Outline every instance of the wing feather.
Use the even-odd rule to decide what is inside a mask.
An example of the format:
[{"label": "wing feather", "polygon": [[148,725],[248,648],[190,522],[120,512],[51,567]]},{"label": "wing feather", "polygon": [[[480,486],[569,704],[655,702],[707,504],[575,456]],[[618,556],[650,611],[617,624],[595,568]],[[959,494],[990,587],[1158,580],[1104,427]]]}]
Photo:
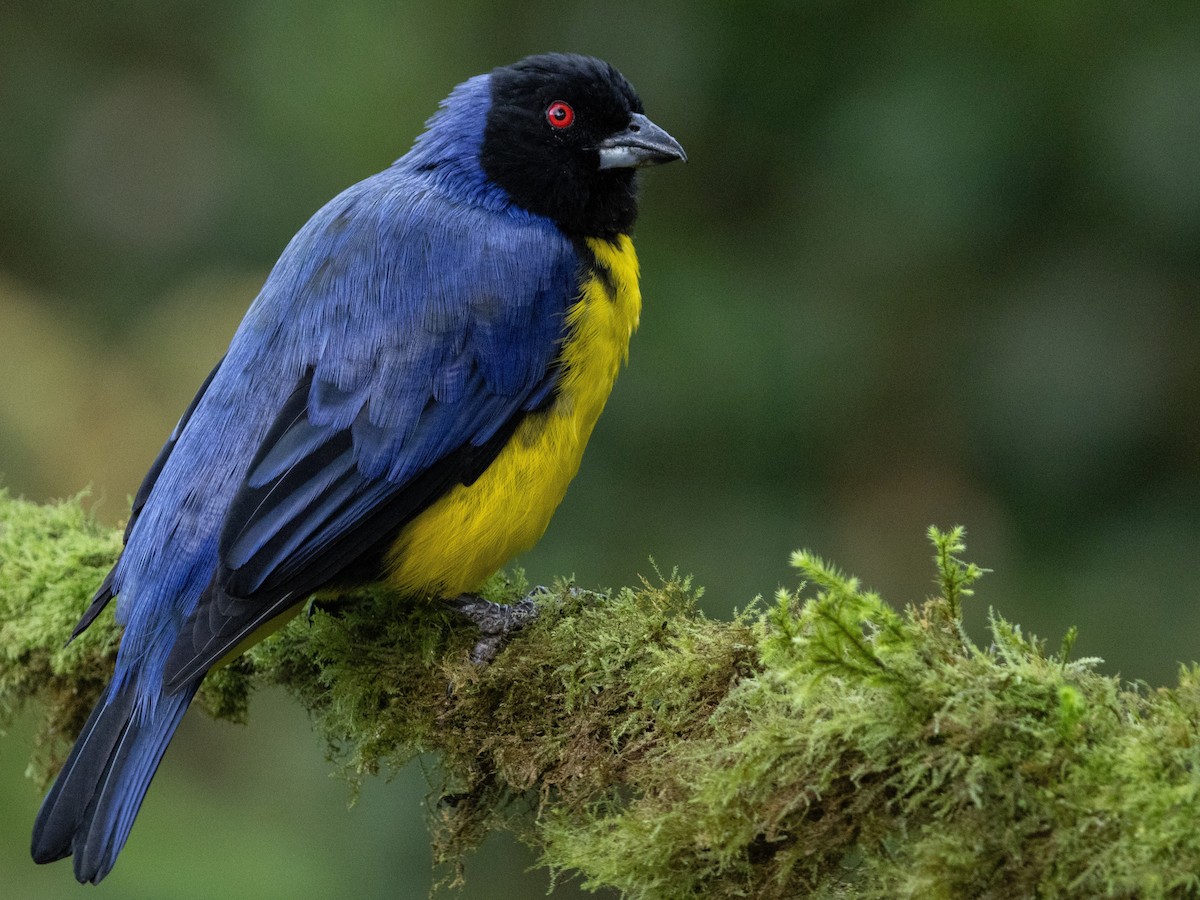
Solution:
[{"label": "wing feather", "polygon": [[[276,339],[309,342],[316,348],[257,448],[226,511],[218,545],[218,564],[168,657],[164,674],[168,690],[184,686],[265,623],[333,579],[362,575],[396,531],[456,484],[472,483],[497,455],[522,419],[550,402],[559,379],[558,360],[569,308],[577,295],[579,258],[568,240],[536,221],[472,224],[463,208],[421,229],[383,204],[356,202],[353,217],[337,216],[336,260],[324,264],[306,259],[293,265],[281,259],[280,292],[297,291],[289,306],[301,312],[290,333]],[[303,233],[294,240],[296,254],[312,253],[317,243]],[[320,216],[309,225],[320,234]]]}]

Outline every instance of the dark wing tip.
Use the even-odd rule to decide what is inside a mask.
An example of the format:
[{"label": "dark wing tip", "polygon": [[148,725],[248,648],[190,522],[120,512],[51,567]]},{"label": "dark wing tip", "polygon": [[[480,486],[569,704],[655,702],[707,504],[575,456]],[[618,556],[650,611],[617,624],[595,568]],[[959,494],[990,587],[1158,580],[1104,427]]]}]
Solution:
[{"label": "dark wing tip", "polygon": [[222,578],[220,571],[210,582],[171,648],[164,670],[163,683],[165,692],[169,697],[197,683],[207,671],[250,639],[266,624],[295,604],[295,596],[291,591],[270,599],[252,598],[248,600],[233,596],[226,590],[227,578]]},{"label": "dark wing tip", "polygon": [[115,596],[114,581],[116,569],[116,564],[108,573],[95,594],[89,606],[72,632],[66,644],[68,644],[76,638],[91,625],[104,608]]}]

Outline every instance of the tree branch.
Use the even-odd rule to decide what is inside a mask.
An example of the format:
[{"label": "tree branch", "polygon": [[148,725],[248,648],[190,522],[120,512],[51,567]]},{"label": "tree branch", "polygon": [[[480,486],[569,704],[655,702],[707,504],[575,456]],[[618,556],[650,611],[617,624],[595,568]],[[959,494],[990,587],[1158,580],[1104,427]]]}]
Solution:
[{"label": "tree branch", "polygon": [[[1094,660],[1068,660],[1070,634],[1057,655],[994,614],[991,647],[976,647],[961,628],[958,608],[983,570],[960,561],[963,532],[931,533],[943,595],[899,613],[807,552],[792,560],[810,586],[723,623],[702,616],[686,580],[674,577],[606,598],[561,587],[542,599],[542,615],[485,668],[470,664],[471,630],[437,608],[377,590],[318,599],[309,613],[207,680],[200,701],[212,715],[242,720],[251,691],[264,684],[283,685],[311,712],[338,761],[358,776],[394,768],[423,752],[439,754],[446,783],[432,826],[437,857],[453,876],[455,862],[494,828],[507,828],[538,849],[547,868],[641,897],[1183,896],[1199,889],[1200,676],[1184,668],[1174,689],[1130,689],[1093,670]],[[44,780],[62,756],[111,670],[117,634],[108,614],[69,648],[61,644],[119,549],[118,533],[95,524],[77,500],[41,507],[0,495],[0,709],[6,719],[27,704],[42,710],[42,727],[34,769]],[[525,586],[496,581],[492,599],[514,599]]]}]

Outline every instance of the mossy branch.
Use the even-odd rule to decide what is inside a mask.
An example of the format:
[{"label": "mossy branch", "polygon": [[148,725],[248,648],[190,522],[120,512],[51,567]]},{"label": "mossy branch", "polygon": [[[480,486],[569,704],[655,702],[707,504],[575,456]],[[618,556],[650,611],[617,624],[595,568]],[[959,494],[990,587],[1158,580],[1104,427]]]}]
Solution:
[{"label": "mossy branch", "polygon": [[[961,628],[960,606],[984,570],[961,561],[963,531],[931,532],[941,595],[899,612],[808,552],[793,559],[809,586],[724,623],[703,617],[684,578],[601,597],[563,587],[543,597],[541,617],[485,669],[469,664],[470,629],[433,608],[376,591],[320,600],[311,612],[206,681],[201,701],[212,715],[242,720],[253,688],[282,684],[313,714],[337,760],[355,777],[396,767],[422,752],[438,753],[446,782],[432,823],[437,856],[452,877],[456,861],[492,828],[509,828],[540,851],[543,865],[592,887],[610,885],[638,898],[1189,896],[1199,891],[1200,673],[1184,667],[1174,689],[1130,689],[1095,671],[1094,660],[1069,660],[1070,634],[1056,655],[993,612],[990,647],[975,646]],[[7,717],[26,704],[42,711],[42,729],[32,773],[43,780],[59,760],[107,676],[116,646],[109,616],[66,649],[62,641],[119,548],[118,535],[90,520],[77,501],[42,507],[0,495],[0,713]],[[491,590],[510,599],[524,586],[498,583]]]}]

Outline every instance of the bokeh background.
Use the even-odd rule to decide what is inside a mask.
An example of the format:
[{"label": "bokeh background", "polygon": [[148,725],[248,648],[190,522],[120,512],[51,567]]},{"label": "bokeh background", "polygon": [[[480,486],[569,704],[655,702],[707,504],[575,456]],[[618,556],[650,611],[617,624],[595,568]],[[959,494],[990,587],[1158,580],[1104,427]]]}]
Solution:
[{"label": "bokeh background", "polygon": [[[141,476],[291,234],[330,196],[399,157],[455,82],[531,52],[561,48],[609,57],[639,87],[651,116],[683,142],[691,161],[649,173],[638,235],[646,308],[631,358],[574,486],[541,546],[521,560],[535,583],[572,573],[586,588],[628,585],[657,566],[692,573],[713,616],[794,583],[787,554],[802,545],[832,558],[898,604],[932,591],[926,525],[967,525],[971,559],[995,570],[980,586],[968,626],[982,640],[988,605],[1055,644],[1071,623],[1081,627],[1076,653],[1105,657],[1104,670],[1155,684],[1171,682],[1178,662],[1200,658],[1200,255],[1200,4],[1021,0],[1004,4],[932,2],[494,2],[79,2],[7,0],[0,14],[0,472],[10,490],[39,501],[90,489],[99,516],[117,524]],[[424,897],[432,879],[424,824],[427,778],[420,766],[369,783],[352,811],[303,715],[280,694],[257,697],[248,729],[189,718],[166,760],[119,866],[97,893],[109,897]],[[67,865],[34,868],[25,849],[39,794],[22,776],[30,737],[19,727],[0,741],[0,879],[5,897],[77,897]],[[511,840],[494,838],[469,864],[465,898],[538,897],[549,880]]]}]

